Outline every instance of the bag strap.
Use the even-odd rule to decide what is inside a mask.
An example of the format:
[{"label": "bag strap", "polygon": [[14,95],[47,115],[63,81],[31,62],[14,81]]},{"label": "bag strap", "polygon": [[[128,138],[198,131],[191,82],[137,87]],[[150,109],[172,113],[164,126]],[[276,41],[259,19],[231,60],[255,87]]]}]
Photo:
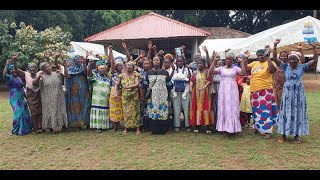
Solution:
[{"label": "bag strap", "polygon": [[155,81],[153,83],[151,88],[153,88],[154,85],[157,80],[157,78],[161,70],[160,70],[157,75]]}]

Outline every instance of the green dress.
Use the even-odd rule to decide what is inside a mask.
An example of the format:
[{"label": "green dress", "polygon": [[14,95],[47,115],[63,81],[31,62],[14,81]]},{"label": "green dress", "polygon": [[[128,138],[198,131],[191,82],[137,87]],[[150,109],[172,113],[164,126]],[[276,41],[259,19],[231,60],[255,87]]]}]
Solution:
[{"label": "green dress", "polygon": [[[139,93],[139,89],[137,88],[123,89],[122,87],[122,103],[124,119],[124,126],[127,128],[137,128],[139,127],[141,123],[140,118],[140,106]],[[119,78],[121,78],[121,85],[124,86],[129,86],[135,84],[135,77],[139,77],[140,76],[138,73],[134,72],[135,74],[131,77],[129,77],[125,74],[121,74],[120,73]]]}]

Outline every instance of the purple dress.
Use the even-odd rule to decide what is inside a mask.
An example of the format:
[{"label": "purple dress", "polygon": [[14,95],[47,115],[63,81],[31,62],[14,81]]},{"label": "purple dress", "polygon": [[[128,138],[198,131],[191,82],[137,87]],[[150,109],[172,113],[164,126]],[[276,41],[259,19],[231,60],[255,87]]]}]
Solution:
[{"label": "purple dress", "polygon": [[230,133],[232,133],[241,132],[240,115],[240,108],[239,97],[238,86],[236,81],[236,77],[237,73],[241,70],[239,67],[233,66],[234,67],[230,68],[221,67],[214,69],[218,71],[221,77],[219,90],[218,95],[218,114],[217,123],[216,127],[217,131],[224,131]]}]

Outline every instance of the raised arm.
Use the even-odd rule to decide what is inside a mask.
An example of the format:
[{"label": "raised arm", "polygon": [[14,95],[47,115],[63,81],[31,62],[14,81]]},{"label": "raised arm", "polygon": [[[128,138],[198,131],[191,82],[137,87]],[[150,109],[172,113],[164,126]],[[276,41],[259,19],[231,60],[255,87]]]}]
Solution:
[{"label": "raised arm", "polygon": [[239,74],[239,75],[244,76],[246,73],[246,69],[244,64],[244,60],[245,61],[242,57],[241,55],[238,59],[240,63],[241,69],[240,73]]},{"label": "raised arm", "polygon": [[17,67],[16,61],[18,56],[17,54],[13,54],[12,56],[12,60],[14,65],[14,68],[18,76],[22,78],[25,78],[25,74],[24,71],[23,71]]},{"label": "raised arm", "polygon": [[312,43],[309,44],[312,46],[314,53],[313,58],[314,59],[308,62],[308,66],[309,68],[317,64],[318,60],[318,53],[316,48],[316,44]]},{"label": "raised arm", "polygon": [[155,55],[159,54],[158,53],[156,45],[153,45],[152,47],[154,54]]},{"label": "raised arm", "polygon": [[204,46],[206,45],[202,46],[202,48],[204,51],[206,55],[206,60],[209,68],[211,64],[208,50],[206,46]]},{"label": "raised arm", "polygon": [[111,45],[108,47],[109,51],[108,60],[109,60],[111,67],[111,73],[112,75],[115,71],[115,61],[113,53],[113,47]]},{"label": "raised arm", "polygon": [[184,59],[186,63],[187,61],[185,54],[185,51],[184,51],[186,47],[183,45],[180,47],[181,55]]},{"label": "raised arm", "polygon": [[245,56],[244,65],[246,72],[251,72],[251,68],[252,69],[249,65],[248,67],[248,62],[250,54],[250,53],[247,49],[244,53]]},{"label": "raised arm", "polygon": [[50,58],[51,53],[47,51],[45,51],[44,56],[46,61],[51,65]]},{"label": "raised arm", "polygon": [[122,42],[122,47],[124,48],[127,59],[128,63],[130,61],[132,61],[130,54],[128,50],[125,42]]},{"label": "raised arm", "polygon": [[144,52],[140,54],[140,55],[134,60],[137,64],[138,62],[141,58],[145,57],[145,56]]},{"label": "raised arm", "polygon": [[300,58],[300,64],[304,64],[305,60],[305,57],[302,49],[302,45],[300,42],[297,46],[297,48],[301,55]]},{"label": "raised arm", "polygon": [[3,77],[6,77],[8,68],[10,62],[9,58],[6,62],[3,72]]},{"label": "raised arm", "polygon": [[92,77],[92,68],[94,64],[94,60],[91,59],[88,64],[87,67],[87,76]]},{"label": "raised arm", "polygon": [[42,78],[44,74],[43,70],[42,72],[41,70],[39,74],[36,78],[36,80],[35,78],[32,82],[32,84],[37,87],[39,86],[40,78]]},{"label": "raised arm", "polygon": [[70,75],[68,73],[68,66],[66,60],[63,60],[64,72],[65,73],[60,72],[60,76],[67,78],[70,78]]},{"label": "raised arm", "polygon": [[217,63],[218,59],[216,58],[215,58],[213,63],[211,65],[209,69],[209,74],[219,74],[219,73],[216,69],[215,71],[215,67]]},{"label": "raised arm", "polygon": [[282,62],[281,60],[277,58],[277,46],[279,42],[280,44],[281,39],[276,39],[274,43],[273,54],[273,61],[277,64],[278,68]]}]

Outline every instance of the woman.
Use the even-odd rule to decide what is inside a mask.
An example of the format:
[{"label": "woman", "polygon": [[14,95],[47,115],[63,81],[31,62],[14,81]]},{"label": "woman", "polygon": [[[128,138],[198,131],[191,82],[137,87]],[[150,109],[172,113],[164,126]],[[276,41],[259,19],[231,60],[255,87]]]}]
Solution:
[{"label": "woman", "polygon": [[140,112],[142,129],[145,131],[150,131],[151,129],[151,125],[148,120],[147,113],[146,115],[147,107],[147,99],[145,98],[145,94],[146,88],[145,90],[145,85],[147,85],[147,72],[149,71],[150,67],[150,61],[146,58],[145,57],[142,63],[143,63],[143,67],[140,72],[141,77],[140,79],[140,83],[139,87],[140,91]]},{"label": "woman", "polygon": [[241,66],[241,69],[233,64],[235,57],[233,53],[226,53],[226,64],[225,66],[214,69],[214,67],[217,61],[212,64],[208,72],[215,74],[220,74],[221,78],[219,90],[218,95],[218,114],[216,126],[216,130],[222,132],[226,132],[230,134],[241,132],[241,125],[239,120],[240,116],[239,99],[239,95],[238,86],[236,80],[236,75],[242,75],[245,73],[245,69],[242,57],[238,58],[238,60]]},{"label": "woman", "polygon": [[[23,87],[24,85],[21,79],[21,78],[18,77],[13,64],[9,65],[10,61],[11,60],[7,60],[5,67],[3,71],[3,77],[6,82],[7,86],[9,90],[9,98],[10,104],[13,110],[14,115],[13,120],[13,125],[12,134],[19,135],[24,135],[29,133],[32,132],[32,127],[30,115],[29,111],[28,106],[24,98],[24,92]],[[10,75],[6,73],[9,71]]]},{"label": "woman", "polygon": [[[185,65],[184,60],[182,56],[178,56],[177,61],[176,59],[177,66],[176,70],[173,71],[173,76],[172,80],[173,84],[172,95],[174,115],[174,123],[175,131],[179,131],[181,126],[180,123],[181,119],[180,118],[180,113],[183,109],[185,126],[187,129],[187,131],[191,131],[189,123],[190,100],[190,83],[191,73],[189,69],[190,68],[185,67]],[[180,88],[182,84],[183,88]]]},{"label": "woman", "polygon": [[[252,108],[253,117],[255,124],[255,133],[259,132],[265,135],[266,140],[271,138],[272,128],[276,121],[277,117],[278,108],[275,102],[275,98],[273,93],[272,82],[272,74],[277,70],[269,57],[270,51],[268,47],[265,47],[268,49],[259,49],[256,53],[258,61],[251,62],[248,66],[246,61],[246,67],[247,71],[251,71],[251,83],[250,87]],[[250,53],[246,50],[245,55],[246,59],[249,57]]]},{"label": "woman", "polygon": [[[33,81],[33,85],[40,88],[42,104],[42,129],[50,129],[51,133],[56,133],[68,127],[67,113],[66,110],[65,98],[62,85],[62,76],[69,77],[66,67],[64,70],[64,74],[60,73],[52,72],[50,64],[47,62],[40,63],[40,68],[43,72]],[[64,67],[66,64],[64,61]]]},{"label": "woman", "polygon": [[90,61],[87,67],[87,71],[88,79],[93,82],[93,86],[92,99],[90,117],[90,128],[95,129],[97,133],[103,132],[101,130],[109,129],[111,126],[109,112],[109,105],[110,87],[110,83],[111,83],[110,79],[107,74],[108,68],[106,65],[105,60],[100,60],[96,62],[96,72],[92,72],[93,61]]},{"label": "woman", "polygon": [[[303,64],[299,64],[301,54],[297,52],[291,52],[288,57],[289,64],[283,62],[277,59],[274,60],[280,68],[284,70],[285,76],[285,81],[282,95],[282,99],[280,108],[280,112],[277,120],[278,122],[278,133],[282,134],[282,138],[278,141],[282,143],[287,141],[287,136],[293,135],[296,142],[301,143],[300,136],[308,135],[309,133],[308,113],[303,81],[304,71],[317,64],[318,54],[316,48],[316,44],[309,44],[312,46],[314,53],[313,60]],[[277,39],[275,43],[279,42],[281,40]]]},{"label": "woman", "polygon": [[40,88],[35,88],[32,83],[34,79],[38,76],[39,76],[40,72],[38,72],[38,68],[36,64],[34,63],[29,63],[28,66],[28,71],[23,71],[16,66],[16,57],[18,56],[13,56],[13,59],[15,70],[18,76],[25,79],[26,83],[26,97],[31,115],[32,125],[33,132],[40,133],[42,132],[42,110],[41,95],[39,89]]},{"label": "woman", "polygon": [[[119,79],[119,75],[121,74],[123,65],[123,58],[121,57],[120,56],[114,59],[113,56],[113,52],[110,48],[112,49],[110,46],[109,50],[109,57],[111,65],[111,69],[109,75],[109,76],[111,79],[111,89],[109,102],[110,104],[110,120],[111,120],[113,124],[113,128],[112,131],[116,131],[118,127],[123,120],[122,100],[121,95],[121,87],[118,88],[118,91],[115,91],[115,86],[117,83]],[[114,97],[114,93],[117,92],[117,98]]]},{"label": "woman", "polygon": [[87,120],[88,116],[88,109],[90,105],[89,102],[90,96],[88,87],[87,83],[86,70],[86,62],[84,57],[76,55],[71,59],[67,60],[68,67],[67,68],[68,74],[71,76],[68,78],[66,78],[66,100],[68,120],[69,127],[81,129],[81,127],[85,125],[89,125],[89,120]]},{"label": "woman", "polygon": [[197,62],[197,70],[193,73],[191,77],[190,88],[192,94],[191,95],[191,99],[190,120],[190,124],[193,128],[195,133],[199,133],[199,126],[205,126],[206,128],[206,133],[209,134],[211,133],[209,126],[214,124],[214,116],[211,110],[211,99],[209,94],[209,90],[208,86],[210,85],[212,80],[211,77],[208,72],[205,68],[205,63],[206,59],[200,58]]},{"label": "woman", "polygon": [[128,129],[131,128],[136,128],[136,134],[138,135],[141,133],[140,128],[140,113],[139,92],[139,79],[140,75],[134,70],[135,66],[135,62],[134,61],[130,61],[126,64],[127,68],[127,72],[123,73],[119,75],[119,79],[115,87],[115,91],[113,96],[118,99],[118,93],[117,93],[119,85],[121,84],[122,88],[122,106],[124,118],[124,124],[125,128],[123,132],[125,134],[126,134]]},{"label": "woman", "polygon": [[[282,92],[284,84],[285,78],[285,74],[283,70],[279,67],[278,66],[276,71],[273,75],[273,89],[276,101],[278,107],[280,107],[281,103]],[[277,59],[277,44],[280,43],[280,39],[278,39],[274,42],[273,55],[273,59],[281,60],[282,62],[287,63],[288,63],[288,53],[289,52],[285,51],[280,52],[279,57],[279,59]],[[301,54],[300,61],[301,64],[303,64],[305,60],[305,58],[302,50],[302,46],[300,43],[297,47],[297,48]]]},{"label": "woman", "polygon": [[162,65],[162,61],[161,61],[159,56],[155,56],[153,59],[153,68],[147,72],[147,86],[149,86],[152,90],[151,98],[148,99],[147,108],[147,114],[151,123],[151,134],[164,134],[167,132],[168,128],[168,117],[169,113],[168,108],[168,91],[170,88],[168,84],[170,80],[168,72],[165,70],[161,69]]}]

